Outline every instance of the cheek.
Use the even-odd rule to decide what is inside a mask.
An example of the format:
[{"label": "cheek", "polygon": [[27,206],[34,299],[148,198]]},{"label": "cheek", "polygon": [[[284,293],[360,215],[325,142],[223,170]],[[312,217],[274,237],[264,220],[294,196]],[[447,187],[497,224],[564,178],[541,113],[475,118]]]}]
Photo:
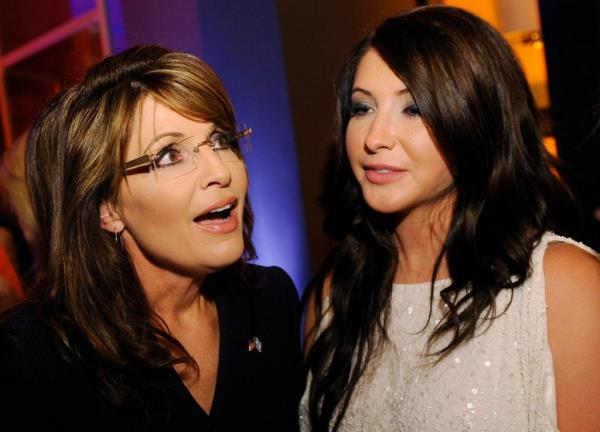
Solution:
[{"label": "cheek", "polygon": [[165,187],[164,185],[152,184],[151,188],[147,183],[139,187],[133,184],[123,187],[120,194],[120,200],[121,213],[127,228],[134,233],[146,228],[158,225],[163,226],[179,219],[178,215],[185,214],[183,206],[189,201],[187,188],[177,187]]},{"label": "cheek", "polygon": [[363,141],[360,135],[360,130],[357,126],[350,123],[348,126],[345,137],[345,144],[347,155],[353,171],[356,176],[355,168],[360,164],[360,157],[362,153],[363,145]]},{"label": "cheek", "polygon": [[427,173],[432,182],[437,183],[439,188],[444,188],[448,186],[454,182],[453,178],[449,170],[445,161],[441,155],[436,148],[429,153],[428,162],[423,162],[424,166],[428,167]]},{"label": "cheek", "polygon": [[445,161],[443,157],[437,148],[432,143],[432,149],[429,157],[433,162],[433,169],[439,174],[442,179],[451,178],[449,170]]},{"label": "cheek", "polygon": [[413,133],[412,137],[404,142],[404,148],[408,156],[416,163],[423,167],[429,167],[430,170],[435,171],[439,173],[448,171],[446,165],[445,161],[441,153],[427,131],[423,127]]}]

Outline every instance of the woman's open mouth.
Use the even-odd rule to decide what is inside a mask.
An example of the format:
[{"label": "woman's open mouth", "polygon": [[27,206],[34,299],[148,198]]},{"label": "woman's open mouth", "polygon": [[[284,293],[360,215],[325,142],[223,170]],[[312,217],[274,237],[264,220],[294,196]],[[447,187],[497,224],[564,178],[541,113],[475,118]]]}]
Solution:
[{"label": "woman's open mouth", "polygon": [[234,210],[237,206],[237,199],[233,198],[224,201],[222,201],[210,207],[200,215],[194,218],[194,223],[201,229],[213,233],[228,233],[234,231],[238,225],[238,221]]}]

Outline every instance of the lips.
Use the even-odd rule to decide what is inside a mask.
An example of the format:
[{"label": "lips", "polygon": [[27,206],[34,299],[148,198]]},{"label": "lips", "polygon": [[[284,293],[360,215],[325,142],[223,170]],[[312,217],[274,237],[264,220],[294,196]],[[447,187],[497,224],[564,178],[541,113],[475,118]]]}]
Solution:
[{"label": "lips", "polygon": [[211,233],[228,233],[234,231],[238,225],[237,217],[234,210],[237,206],[238,202],[237,198],[232,197],[217,202],[207,208],[199,215],[194,218],[194,222],[198,228]]},{"label": "lips", "polygon": [[407,171],[401,168],[387,165],[369,165],[363,167],[365,171],[366,179],[371,183],[381,185],[390,183],[395,181],[404,175]]}]

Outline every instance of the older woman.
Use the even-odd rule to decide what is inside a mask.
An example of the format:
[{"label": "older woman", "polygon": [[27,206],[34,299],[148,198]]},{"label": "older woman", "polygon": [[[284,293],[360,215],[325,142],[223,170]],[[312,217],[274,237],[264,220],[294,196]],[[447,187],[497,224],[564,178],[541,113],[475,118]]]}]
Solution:
[{"label": "older woman", "polygon": [[35,422],[51,429],[164,430],[187,425],[202,430],[294,430],[297,426],[298,378],[301,358],[297,339],[298,312],[296,291],[289,277],[281,269],[261,267],[245,263],[255,255],[251,241],[252,215],[247,196],[247,174],[240,146],[251,130],[237,130],[232,106],[217,76],[199,58],[153,46],[131,48],[92,67],[82,82],[51,101],[33,128],[27,155],[28,181],[42,238],[37,277],[30,291],[30,304],[17,309],[2,323],[0,337],[0,390],[4,421]]}]

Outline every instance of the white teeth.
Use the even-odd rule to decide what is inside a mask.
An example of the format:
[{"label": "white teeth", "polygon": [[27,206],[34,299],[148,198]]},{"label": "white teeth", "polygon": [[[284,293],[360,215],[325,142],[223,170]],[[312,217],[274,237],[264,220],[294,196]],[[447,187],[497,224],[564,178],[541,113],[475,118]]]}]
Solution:
[{"label": "white teeth", "polygon": [[390,172],[392,172],[388,169],[378,169],[380,170],[375,170],[375,172],[382,174],[386,174]]},{"label": "white teeth", "polygon": [[215,213],[227,210],[233,207],[233,205],[232,204],[228,204],[224,206],[216,209],[211,210],[209,213]]}]

